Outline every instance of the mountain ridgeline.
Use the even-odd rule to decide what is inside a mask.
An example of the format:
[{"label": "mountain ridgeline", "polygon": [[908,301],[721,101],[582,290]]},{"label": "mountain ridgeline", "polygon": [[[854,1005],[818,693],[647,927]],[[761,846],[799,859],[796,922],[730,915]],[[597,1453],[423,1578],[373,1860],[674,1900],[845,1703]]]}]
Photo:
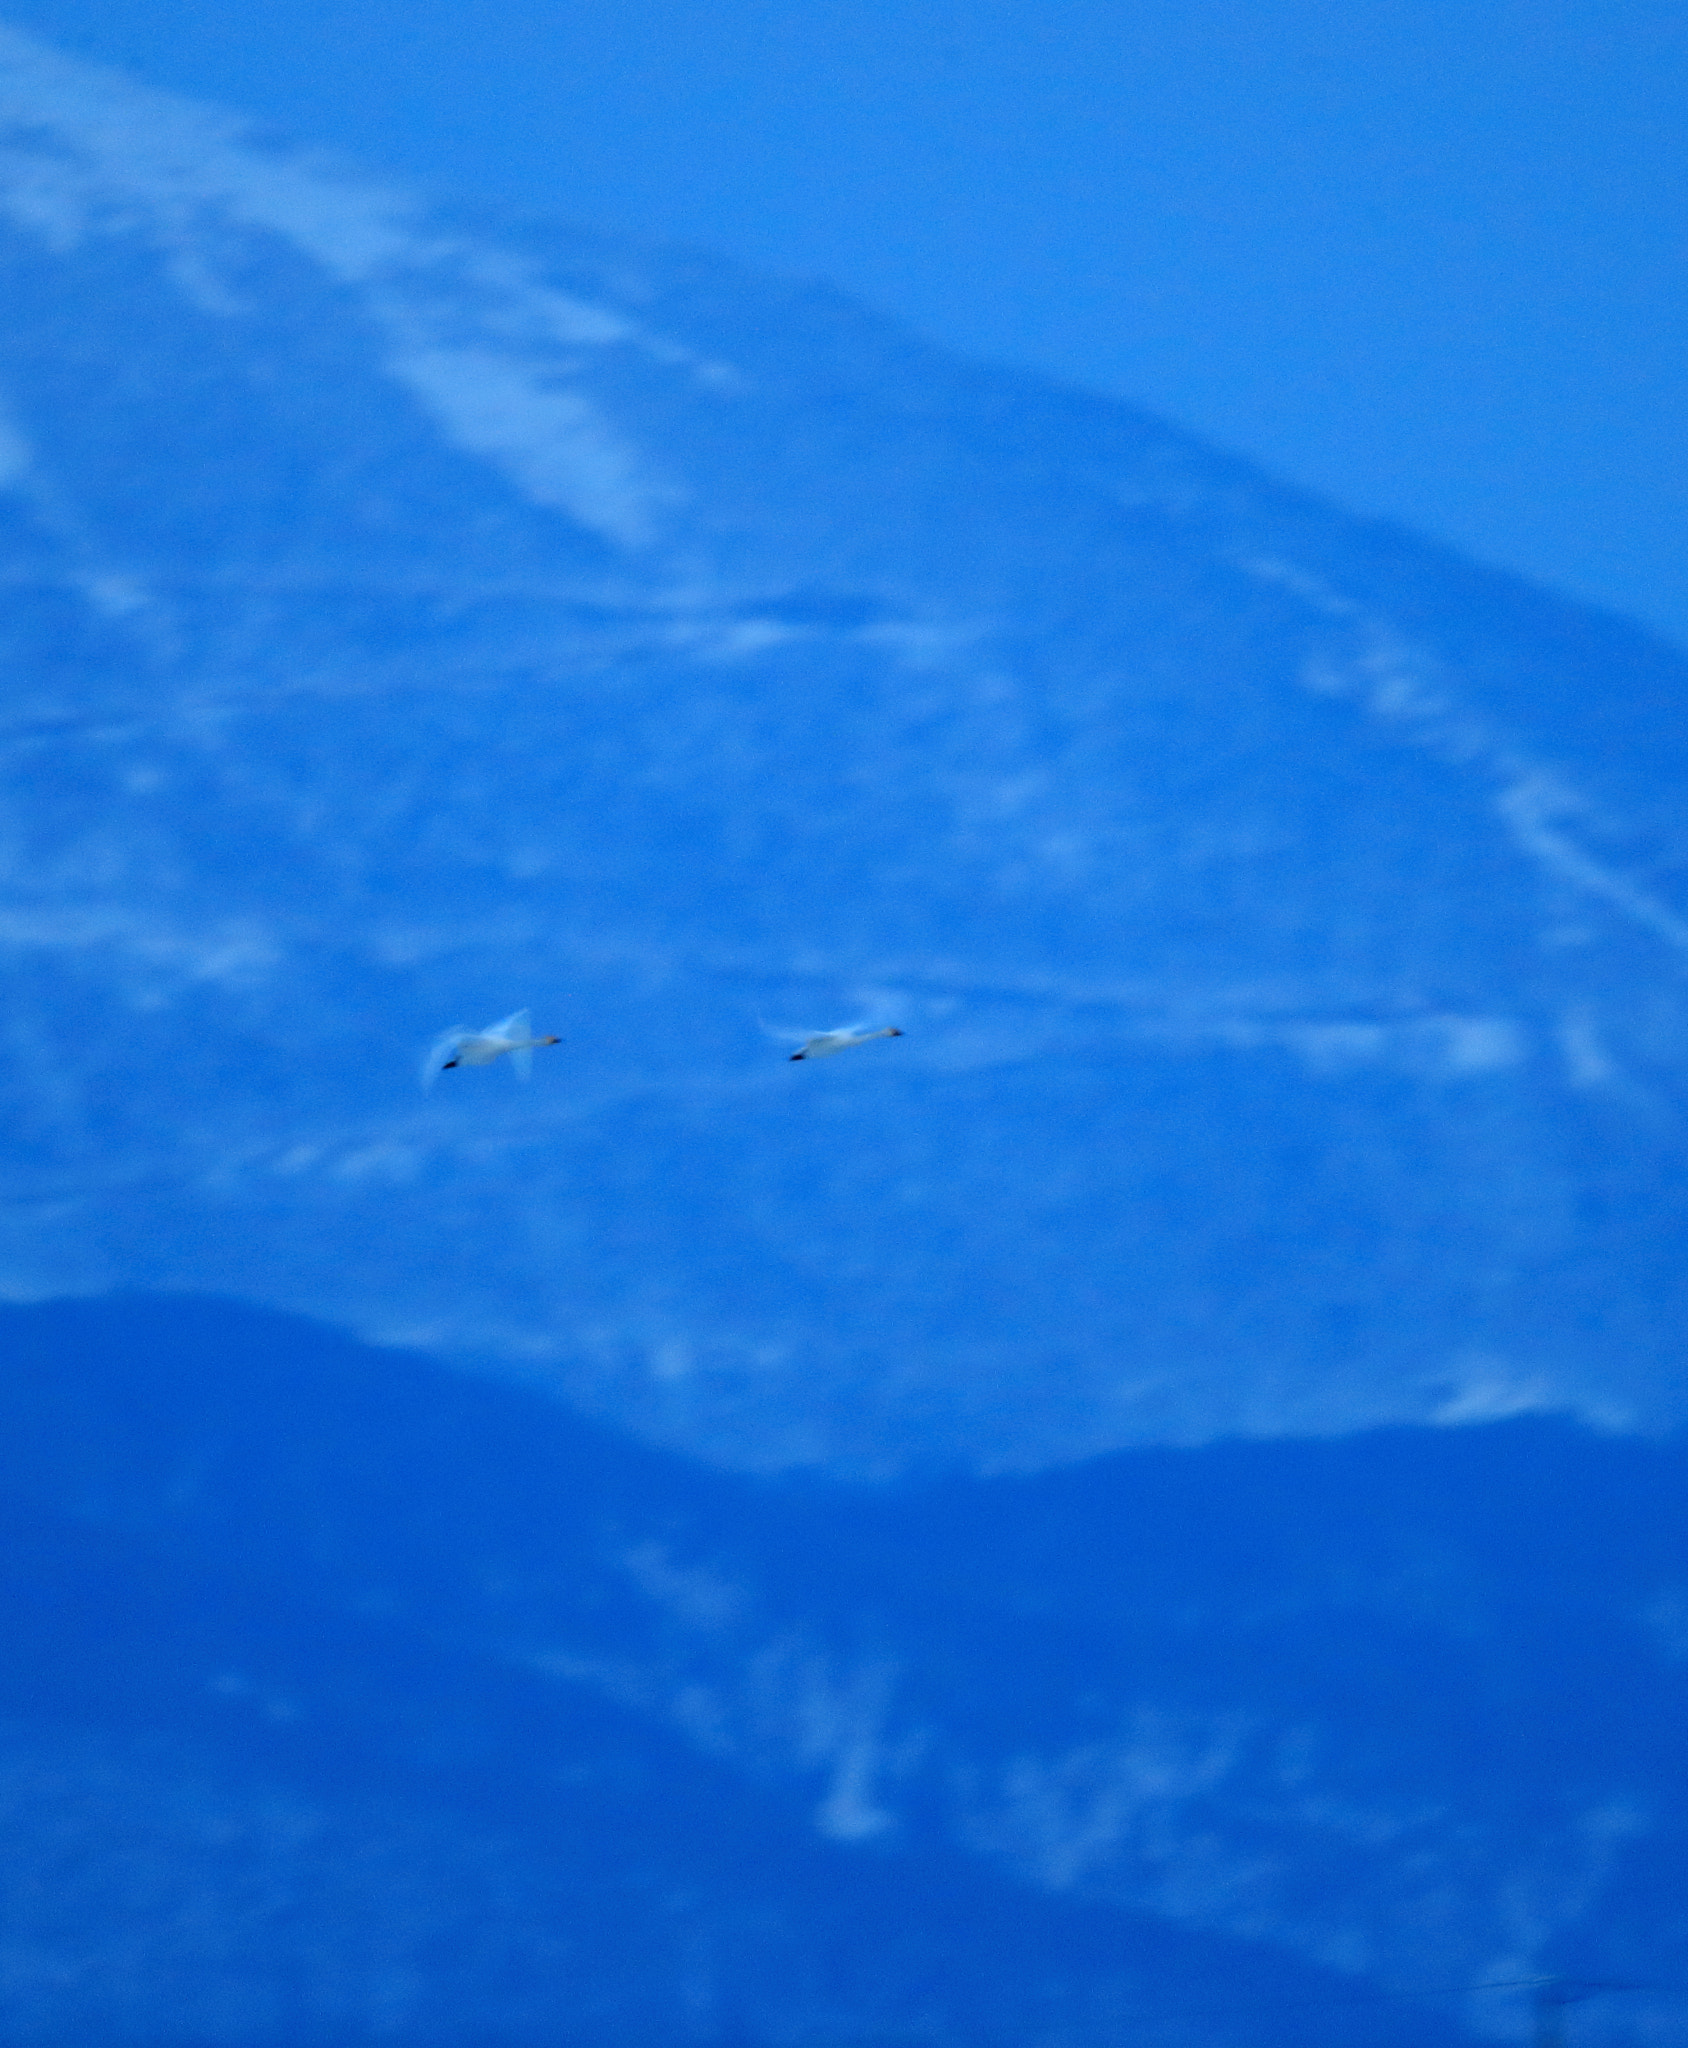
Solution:
[{"label": "mountain ridgeline", "polygon": [[[586,1412],[730,1467],[1037,1469],[1114,1447],[1563,1410],[1604,1426],[1665,1428],[1682,1418],[1688,663],[1629,628],[1297,495],[1125,406],[950,358],[819,288],[764,282],[693,255],[428,203],[0,33],[0,736],[8,764],[0,1273],[12,1298],[130,1287],[224,1293],[553,1388]],[[524,1005],[564,1042],[525,1091],[500,1072],[456,1074],[424,1101],[415,1066],[434,1033]],[[906,1033],[821,1066],[788,1063],[761,1024],[813,1031],[859,1016]]]}]

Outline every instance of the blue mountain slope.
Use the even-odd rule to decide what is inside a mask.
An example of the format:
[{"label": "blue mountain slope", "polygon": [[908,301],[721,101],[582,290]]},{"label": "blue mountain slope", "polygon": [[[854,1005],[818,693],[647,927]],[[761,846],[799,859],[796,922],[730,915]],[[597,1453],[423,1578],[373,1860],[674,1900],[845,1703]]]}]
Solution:
[{"label": "blue mountain slope", "polygon": [[[1438,2001],[1434,1987],[1565,1974],[1653,1986],[1578,2015],[1579,2041],[1688,2038],[1679,1982],[1688,1807],[1680,1737],[1688,1677],[1684,1454],[1533,1421],[1312,1444],[1131,1451],[1062,1473],[872,1489],[726,1476],[606,1433],[543,1402],[282,1319],[211,1303],[122,1301],[0,1313],[0,1493],[6,1507],[4,1728],[14,1955],[7,2025],[18,2038],[148,2033],[170,1973],[196,1989],[191,2041],[369,2037],[537,2039],[583,2012],[570,2038],[963,2043],[1157,2041],[1449,2042],[1515,2031],[1522,1993]],[[121,1994],[99,1961],[120,1939],[135,1962]]]},{"label": "blue mountain slope", "polygon": [[[0,1592],[11,1653],[0,1689],[0,1745],[8,1786],[6,1979],[0,2001],[9,2039],[269,2043],[880,2043],[908,2037],[981,2045],[1027,2036],[1077,2043],[1110,2039],[1121,2024],[1159,2042],[1245,2040],[1251,2013],[1311,2014],[1307,2038],[1338,2045],[1377,2037],[1376,2014],[1326,1974],[1285,1963],[1256,1945],[1205,1939],[1093,1906],[1030,1899],[954,1854],[866,1857],[806,1839],[797,1814],[591,1694],[418,1640],[415,1630],[289,1600],[290,1576],[251,1578],[92,1538],[78,1521],[0,1515],[8,1562]],[[1384,2040],[1462,2039],[1444,2024],[1385,2008]]]},{"label": "blue mountain slope", "polygon": [[[1618,1426],[1674,1424],[1682,1411],[1685,673],[1682,658],[1631,631],[1302,498],[1122,407],[951,361],[822,292],[761,283],[686,254],[451,214],[0,35],[0,655],[7,679],[0,1274],[13,1297],[125,1285],[222,1291],[544,1384],[651,1437],[744,1467],[1036,1466],[1118,1445],[1559,1409]],[[526,1004],[567,1042],[523,1092],[495,1071],[419,1098],[414,1065],[434,1032]],[[902,1022],[908,1035],[821,1068],[790,1067],[757,1025],[825,1026],[857,1012]]]}]

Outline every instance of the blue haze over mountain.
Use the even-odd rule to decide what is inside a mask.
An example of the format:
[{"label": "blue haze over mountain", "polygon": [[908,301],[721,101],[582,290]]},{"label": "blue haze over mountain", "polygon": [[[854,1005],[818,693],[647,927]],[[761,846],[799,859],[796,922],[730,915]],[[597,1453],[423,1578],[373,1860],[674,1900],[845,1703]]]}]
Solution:
[{"label": "blue haze over mountain", "polygon": [[[1682,1512],[1685,663],[1645,636],[1305,498],[1127,408],[948,359],[826,292],[768,284],[691,253],[436,208],[0,34],[0,611],[7,776],[0,1464],[7,1529],[0,2028],[16,2040],[937,2043],[1456,2042],[1520,2032],[1517,1989],[1448,2003],[1429,1989],[1557,1972],[1654,1986],[1577,2012],[1579,2038],[1679,2043],[1687,1552]],[[563,1039],[524,1090],[496,1070],[415,1083],[428,1039],[523,1004]],[[792,1066],[764,1029],[861,1015],[906,1029],[834,1063]]]},{"label": "blue haze over mountain", "polygon": [[1673,0],[1065,0],[550,0],[267,0],[193,0],[5,0],[8,20],[87,57],[347,153],[398,178],[726,254],[753,270],[825,279],[961,354],[1016,365],[1142,404],[1281,476],[1688,641],[1688,384],[1678,338],[1688,323],[1681,250],[1688,239],[1688,19]]},{"label": "blue haze over mountain", "polygon": [[[698,258],[551,230],[454,221],[12,38],[4,42],[5,499],[10,828],[4,1269],[14,1295],[130,1285],[220,1290],[536,1379],[669,1443],[742,1465],[1036,1464],[1121,1444],[1550,1408],[1649,1427],[1681,1416],[1685,665],[1643,637],[1308,501],[1124,408],[949,361],[825,294],[764,285]],[[416,1048],[520,1003],[568,1040],[528,1092],[491,1073],[422,1101]],[[816,1026],[864,1010],[909,1033],[819,1070],[786,1065],[756,1020]]]}]

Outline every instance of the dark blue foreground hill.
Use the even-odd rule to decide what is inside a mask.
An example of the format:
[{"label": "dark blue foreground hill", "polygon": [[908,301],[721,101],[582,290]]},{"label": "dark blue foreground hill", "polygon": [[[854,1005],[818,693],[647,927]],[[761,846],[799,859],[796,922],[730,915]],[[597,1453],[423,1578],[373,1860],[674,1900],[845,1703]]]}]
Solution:
[{"label": "dark blue foreground hill", "polygon": [[[1374,1995],[1550,1973],[1667,1980],[1688,1824],[1688,1547],[1682,1447],[1601,1440],[1553,1423],[1387,1434],[1337,1444],[1126,1453],[1059,1475],[878,1490],[731,1478],[601,1431],[539,1401],[289,1321],[208,1302],[125,1300],[0,1311],[6,1824],[0,2016],[17,2041],[662,2043],[1009,2044],[1446,2043],[1517,2016],[1517,1992],[1458,2002]],[[1673,2040],[1685,2016],[1657,1991],[1627,2005]]]}]

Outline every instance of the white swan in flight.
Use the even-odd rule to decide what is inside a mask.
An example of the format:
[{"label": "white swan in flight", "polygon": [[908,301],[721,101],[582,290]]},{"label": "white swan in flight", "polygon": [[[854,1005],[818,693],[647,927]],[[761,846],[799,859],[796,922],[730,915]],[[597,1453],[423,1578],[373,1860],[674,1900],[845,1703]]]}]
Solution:
[{"label": "white swan in flight", "polygon": [[905,1035],[899,1027],[889,1025],[875,1029],[843,1027],[810,1035],[789,1057],[792,1061],[829,1057],[855,1046],[877,1039]]},{"label": "white swan in flight", "polygon": [[524,1081],[531,1076],[532,1050],[560,1043],[557,1035],[532,1036],[530,1011],[522,1009],[478,1032],[456,1025],[436,1038],[423,1063],[421,1078],[424,1089],[430,1089],[441,1072],[458,1067],[487,1066],[508,1055],[515,1073]]}]

